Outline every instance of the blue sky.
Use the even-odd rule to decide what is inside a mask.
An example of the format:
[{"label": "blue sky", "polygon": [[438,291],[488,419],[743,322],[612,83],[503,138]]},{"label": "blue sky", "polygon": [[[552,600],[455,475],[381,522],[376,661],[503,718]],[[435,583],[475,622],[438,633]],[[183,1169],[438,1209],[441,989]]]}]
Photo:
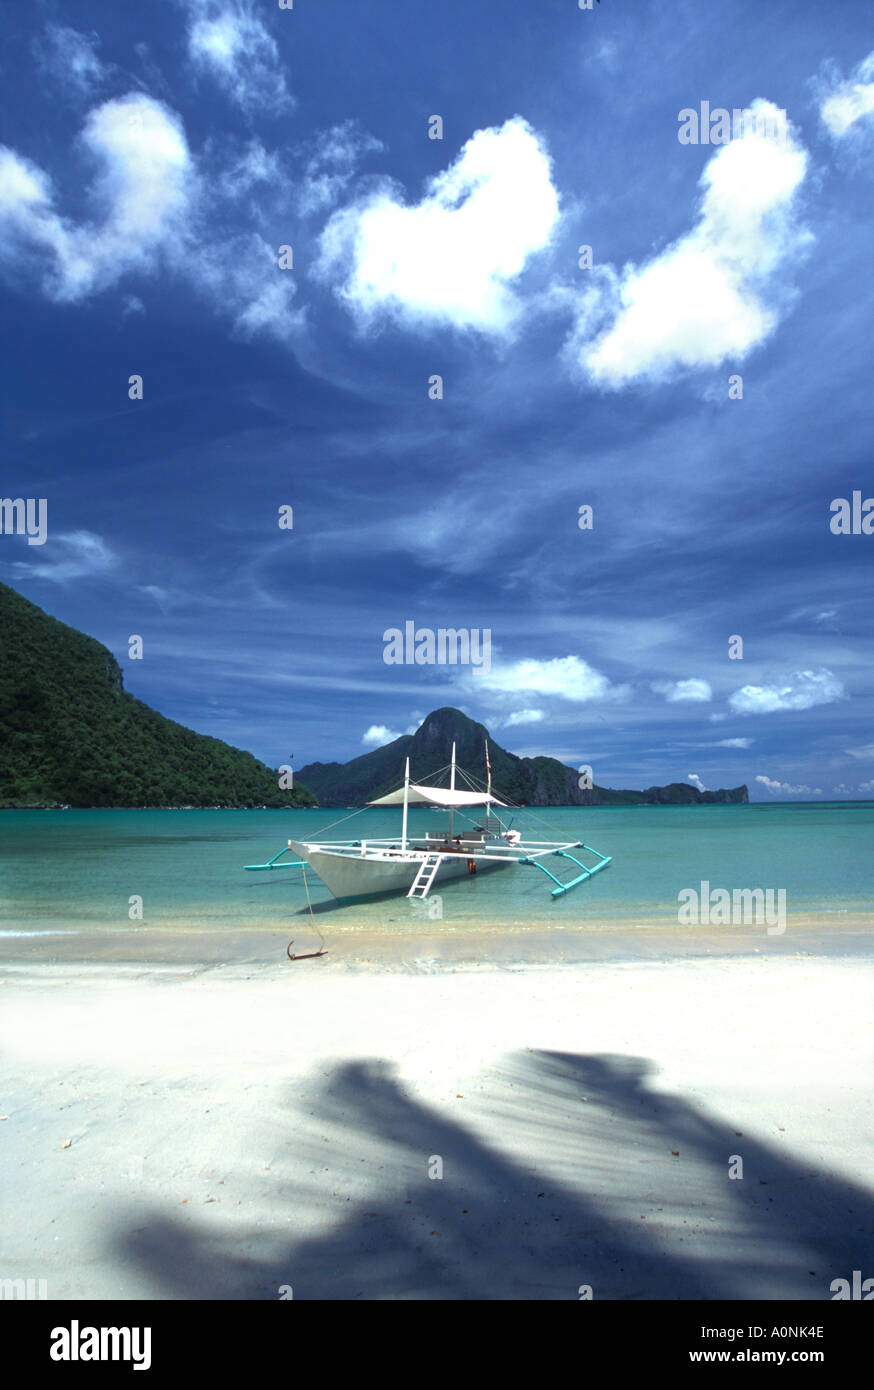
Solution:
[{"label": "blue sky", "polygon": [[[127,689],[169,716],[278,763],[350,758],[414,726],[433,707],[458,704],[517,754],[551,753],[613,787],[690,779],[709,788],[747,782],[754,800],[874,796],[871,535],[832,533],[832,501],[872,496],[871,227],[874,208],[874,11],[869,3],[607,0],[587,12],[572,0],[296,1],[291,11],[259,0],[171,0],[137,6],[82,2],[3,6],[5,111],[0,139],[0,265],[5,332],[3,496],[48,499],[47,542],[0,535],[0,576],[50,613],[102,640],[122,661]],[[490,667],[385,664],[383,633],[406,624],[491,632]],[[728,143],[681,144],[679,113],[702,105],[754,113]],[[143,637],[143,659],[128,659],[129,635]],[[278,528],[280,506],[293,506],[293,529]],[[129,400],[130,376],[142,376],[142,400]],[[593,507],[592,529],[579,528],[580,506]],[[428,398],[433,375],[443,378],[443,399]]]}]

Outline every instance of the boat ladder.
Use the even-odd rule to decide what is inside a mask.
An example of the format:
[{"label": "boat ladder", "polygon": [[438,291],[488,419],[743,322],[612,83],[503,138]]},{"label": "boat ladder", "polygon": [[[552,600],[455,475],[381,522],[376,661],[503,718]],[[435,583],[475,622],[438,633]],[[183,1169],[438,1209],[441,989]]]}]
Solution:
[{"label": "boat ladder", "polygon": [[422,900],[426,898],[429,892],[440,864],[445,856],[438,854],[427,854],[420,864],[418,871],[407,894],[407,898],[416,898]]}]

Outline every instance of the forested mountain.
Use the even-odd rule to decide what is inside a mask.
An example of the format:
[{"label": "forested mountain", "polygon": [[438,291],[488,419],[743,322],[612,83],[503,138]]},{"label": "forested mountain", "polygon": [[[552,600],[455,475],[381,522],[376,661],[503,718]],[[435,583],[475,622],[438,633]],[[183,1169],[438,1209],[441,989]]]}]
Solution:
[{"label": "forested mountain", "polygon": [[456,761],[482,783],[486,781],[485,742],[488,738],[494,795],[518,805],[601,805],[747,803],[749,798],[746,786],[730,790],[701,792],[690,784],[680,783],[638,791],[614,790],[602,787],[580,788],[578,772],[551,757],[518,758],[493,741],[487,729],[457,709],[446,706],[429,714],[414,734],[402,736],[391,743],[345,763],[312,763],[301,769],[300,777],[319,799],[320,805],[339,806],[363,804],[395,788],[403,779],[404,760],[409,756],[412,781],[423,780],[450,762],[452,741],[456,742]]},{"label": "forested mountain", "polygon": [[66,804],[74,807],[207,806],[230,807],[312,805],[315,799],[303,784],[280,790],[277,774],[248,753],[169,720],[124,690],[121,669],[109,650],[94,639],[54,619],[6,585],[0,584],[0,806]]}]

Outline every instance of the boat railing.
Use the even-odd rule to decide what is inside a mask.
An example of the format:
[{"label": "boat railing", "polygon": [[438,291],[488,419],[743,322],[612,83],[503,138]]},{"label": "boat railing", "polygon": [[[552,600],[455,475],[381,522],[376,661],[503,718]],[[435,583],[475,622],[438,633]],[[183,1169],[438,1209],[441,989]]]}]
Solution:
[{"label": "boat railing", "polygon": [[[434,851],[436,845],[448,843],[444,840],[425,836],[423,841],[412,838],[402,850],[400,837],[377,837],[352,841],[305,841],[307,848],[359,858],[408,856],[411,860]],[[502,843],[492,840],[472,844],[451,845],[450,853],[466,854],[477,859],[504,860],[522,863],[537,863],[541,858],[585,847],[578,841],[519,841],[515,843]],[[290,848],[296,842],[289,842]]]},{"label": "boat railing", "polygon": [[[606,856],[581,841],[520,841],[513,843],[484,842],[483,847],[467,845],[439,856],[443,859],[456,852],[479,861],[510,862],[533,866],[543,871],[556,886],[552,891],[552,897],[558,897],[590,878],[613,862],[611,856]],[[309,849],[320,850],[364,858],[384,858],[426,861],[435,854],[434,843],[447,843],[425,835],[425,844],[411,843],[403,850],[398,837],[380,837],[356,841],[323,841],[289,842],[266,863],[246,865],[246,869],[252,871],[295,868],[305,868],[307,861],[298,859],[279,862],[297,842]],[[568,859],[581,871],[571,880],[563,882],[542,861],[551,856]],[[575,855],[573,850],[583,850],[596,857],[597,862],[591,866]]]}]

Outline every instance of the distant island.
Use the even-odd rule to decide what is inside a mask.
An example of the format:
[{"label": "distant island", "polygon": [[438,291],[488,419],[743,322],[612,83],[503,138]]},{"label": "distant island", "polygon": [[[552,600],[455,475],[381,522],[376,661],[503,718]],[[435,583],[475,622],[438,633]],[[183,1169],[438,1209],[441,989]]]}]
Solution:
[{"label": "distant island", "polygon": [[579,787],[579,772],[550,757],[519,758],[495,743],[486,728],[453,707],[444,707],[429,714],[415,733],[403,736],[386,745],[345,763],[312,763],[301,769],[300,778],[315,794],[321,806],[359,806],[395,788],[402,779],[405,758],[409,756],[412,780],[427,779],[450,761],[452,741],[456,743],[457,761],[479,781],[486,783],[484,744],[488,738],[494,793],[502,799],[518,805],[598,805],[603,806],[652,805],[749,804],[747,785],[728,790],[702,791],[687,783],[675,783],[641,790],[614,790],[594,785],[588,789]]},{"label": "distant island", "polygon": [[345,763],[311,763],[295,775],[294,788],[280,789],[278,774],[251,754],[169,720],[124,690],[122,671],[109,650],[94,639],[53,618],[5,584],[0,585],[0,808],[268,808],[363,805],[399,785],[406,758],[410,757],[412,780],[428,778],[449,762],[454,740],[459,764],[485,784],[484,744],[489,739],[494,794],[515,805],[681,805],[749,803],[747,787],[703,792],[684,782],[638,791],[579,786],[579,772],[550,757],[520,758],[498,746],[484,726],[452,707],[430,712],[416,732]]},{"label": "distant island", "polygon": [[94,639],[54,619],[6,585],[0,586],[0,807],[124,808],[129,807],[212,807],[227,808],[315,806],[315,798],[303,785],[281,790],[278,774],[246,752],[191,730],[159,714],[124,690],[122,671],[109,650]]}]

